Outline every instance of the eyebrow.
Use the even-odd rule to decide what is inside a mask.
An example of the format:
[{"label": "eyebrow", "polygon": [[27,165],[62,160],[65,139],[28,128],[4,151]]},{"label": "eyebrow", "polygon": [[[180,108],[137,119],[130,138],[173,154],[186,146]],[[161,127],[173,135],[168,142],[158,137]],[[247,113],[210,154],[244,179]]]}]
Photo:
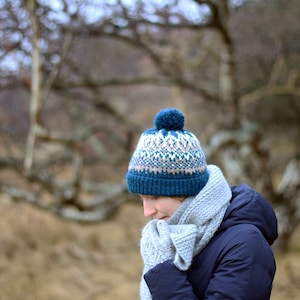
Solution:
[{"label": "eyebrow", "polygon": [[150,200],[155,200],[159,198],[159,196],[151,195],[139,195],[140,199],[143,200],[143,197]]}]

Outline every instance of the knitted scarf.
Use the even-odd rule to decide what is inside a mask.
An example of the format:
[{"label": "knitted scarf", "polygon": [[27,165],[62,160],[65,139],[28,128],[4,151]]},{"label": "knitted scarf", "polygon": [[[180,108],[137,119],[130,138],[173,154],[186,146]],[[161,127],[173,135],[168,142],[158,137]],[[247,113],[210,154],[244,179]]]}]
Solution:
[{"label": "knitted scarf", "polygon": [[[172,260],[177,268],[183,271],[188,270],[191,265],[193,259],[208,243],[218,229],[221,223],[232,196],[230,187],[218,166],[208,165],[209,179],[203,189],[194,197],[190,197],[186,198],[172,216],[167,221],[161,220],[153,220],[147,223],[143,230],[140,244],[141,248],[141,253],[144,263],[143,275],[154,266],[167,260]],[[142,275],[140,290],[140,300],[151,300],[152,296]]]}]

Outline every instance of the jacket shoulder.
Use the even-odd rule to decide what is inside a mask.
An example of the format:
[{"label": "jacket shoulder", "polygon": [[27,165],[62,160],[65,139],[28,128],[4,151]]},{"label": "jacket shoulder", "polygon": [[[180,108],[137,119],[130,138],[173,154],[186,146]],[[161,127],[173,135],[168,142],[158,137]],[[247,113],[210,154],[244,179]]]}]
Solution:
[{"label": "jacket shoulder", "polygon": [[[253,293],[252,289],[260,288],[262,296],[258,295],[257,299],[269,299],[266,295],[270,293],[276,268],[272,250],[260,231],[254,225],[248,224],[238,224],[218,233],[201,253],[196,256],[193,264],[189,272],[188,278],[195,290],[197,294],[206,299],[241,299],[250,300]],[[233,293],[237,296],[232,298]]]}]

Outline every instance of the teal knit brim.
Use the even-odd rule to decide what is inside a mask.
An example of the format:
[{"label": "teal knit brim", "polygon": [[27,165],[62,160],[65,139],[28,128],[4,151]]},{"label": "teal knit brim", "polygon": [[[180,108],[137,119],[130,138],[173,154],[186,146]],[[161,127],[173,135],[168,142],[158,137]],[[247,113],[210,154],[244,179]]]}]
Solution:
[{"label": "teal knit brim", "polygon": [[205,171],[196,175],[183,177],[185,176],[168,178],[164,178],[155,176],[143,176],[143,174],[137,174],[132,172],[128,172],[126,176],[127,187],[129,192],[135,194],[147,195],[160,196],[193,196],[198,194],[202,189],[205,185],[208,180],[209,175],[206,169]]}]

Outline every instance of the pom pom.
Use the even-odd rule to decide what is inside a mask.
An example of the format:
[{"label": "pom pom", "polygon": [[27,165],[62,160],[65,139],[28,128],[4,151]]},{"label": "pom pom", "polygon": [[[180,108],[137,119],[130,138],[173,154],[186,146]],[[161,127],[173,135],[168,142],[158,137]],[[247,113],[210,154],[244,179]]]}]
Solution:
[{"label": "pom pom", "polygon": [[169,130],[167,131],[174,130],[183,130],[184,124],[184,115],[178,110],[174,108],[167,108],[169,109],[162,110],[157,114],[154,120],[154,124],[157,130],[164,129]]}]

